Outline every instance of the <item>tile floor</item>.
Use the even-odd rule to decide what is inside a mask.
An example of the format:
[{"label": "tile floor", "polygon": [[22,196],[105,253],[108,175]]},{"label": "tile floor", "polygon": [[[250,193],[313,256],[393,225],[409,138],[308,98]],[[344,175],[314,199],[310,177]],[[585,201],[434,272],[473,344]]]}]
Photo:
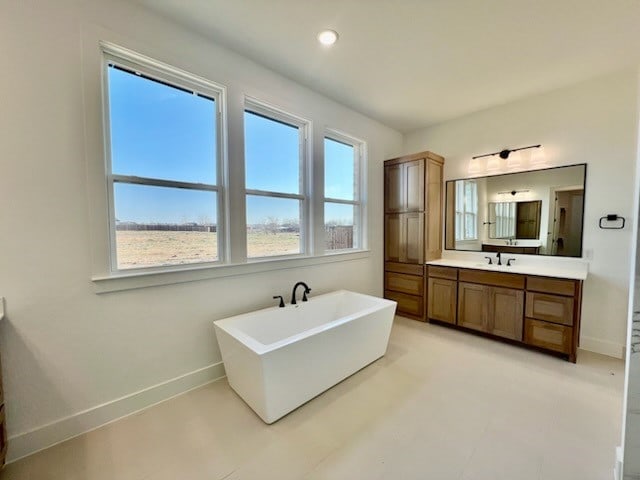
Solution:
[{"label": "tile floor", "polygon": [[425,324],[397,317],[386,356],[272,425],[265,425],[236,395],[223,379],[7,466],[0,479],[133,480],[205,479],[209,480],[306,479],[384,479],[599,480],[612,478],[615,447],[620,441],[623,376],[623,362],[581,351],[576,365],[541,354],[434,325]]}]

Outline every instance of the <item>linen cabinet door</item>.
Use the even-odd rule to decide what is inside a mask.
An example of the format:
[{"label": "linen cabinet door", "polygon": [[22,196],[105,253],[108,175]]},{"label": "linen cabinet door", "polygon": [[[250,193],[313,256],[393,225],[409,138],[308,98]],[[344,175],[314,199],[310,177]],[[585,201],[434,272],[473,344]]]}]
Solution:
[{"label": "linen cabinet door", "polygon": [[406,211],[411,212],[424,211],[425,181],[425,168],[424,159],[414,160],[403,164],[404,172],[404,180],[403,185],[405,193],[406,203]]},{"label": "linen cabinet door", "polygon": [[404,253],[403,238],[402,215],[398,214],[385,215],[385,262],[403,262]]},{"label": "linen cabinet door", "polygon": [[489,308],[489,333],[506,338],[521,341],[523,336],[524,292],[520,290],[492,287],[489,299],[490,303]]},{"label": "linen cabinet door", "polygon": [[384,200],[385,206],[385,213],[396,213],[404,211],[406,208],[406,189],[404,186],[404,171],[403,164],[397,164],[384,167],[385,177],[385,196]]},{"label": "linen cabinet door", "polygon": [[409,213],[405,214],[400,214],[401,218],[403,233],[403,243],[404,251],[400,261],[406,263],[418,264],[422,265],[424,262],[424,213]]},{"label": "linen cabinet door", "polygon": [[488,303],[487,298],[489,287],[483,285],[460,282],[458,285],[458,325],[464,327],[486,332],[488,328],[487,322],[488,316]]}]

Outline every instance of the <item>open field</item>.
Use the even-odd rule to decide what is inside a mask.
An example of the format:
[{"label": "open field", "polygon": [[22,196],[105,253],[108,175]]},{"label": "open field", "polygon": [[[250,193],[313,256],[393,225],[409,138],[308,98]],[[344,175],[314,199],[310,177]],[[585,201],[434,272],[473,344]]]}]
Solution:
[{"label": "open field", "polygon": [[[118,268],[123,269],[137,268],[162,265],[176,265],[192,263],[213,261],[217,260],[217,232],[162,231],[119,231],[116,234],[118,262]],[[247,233],[249,257],[257,257],[299,253],[299,237],[298,233],[284,232],[275,234],[259,232]]]}]

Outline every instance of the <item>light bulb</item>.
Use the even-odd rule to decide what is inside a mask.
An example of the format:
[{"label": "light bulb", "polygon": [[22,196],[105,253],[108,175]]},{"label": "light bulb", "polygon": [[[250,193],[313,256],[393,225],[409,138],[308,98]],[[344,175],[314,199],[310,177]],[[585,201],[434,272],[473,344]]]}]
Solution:
[{"label": "light bulb", "polygon": [[322,44],[326,46],[330,46],[336,43],[339,37],[337,32],[333,30],[328,29],[320,32],[317,36],[318,41]]}]

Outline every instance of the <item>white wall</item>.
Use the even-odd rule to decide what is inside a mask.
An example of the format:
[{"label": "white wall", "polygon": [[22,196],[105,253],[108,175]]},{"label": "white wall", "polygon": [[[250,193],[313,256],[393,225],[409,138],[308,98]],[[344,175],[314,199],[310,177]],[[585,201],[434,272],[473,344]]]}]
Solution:
[{"label": "white wall", "polygon": [[[0,56],[3,62],[0,87],[0,296],[6,297],[7,317],[0,326],[0,336],[8,427],[10,439],[9,456],[15,458],[221,375],[220,360],[211,320],[271,305],[273,293],[287,295],[296,280],[306,280],[316,293],[342,288],[377,294],[382,294],[382,160],[401,153],[402,135],[140,8],[117,1],[42,0],[0,0]],[[96,152],[94,122],[100,92],[96,82],[86,77],[86,62],[95,63],[99,39],[111,41],[228,86],[231,130],[229,152],[232,165],[242,160],[241,111],[245,93],[311,119],[318,137],[326,125],[368,141],[369,165],[369,257],[348,261],[96,295],[91,276],[96,273],[92,258],[96,255],[93,223],[100,221],[102,213],[92,211],[94,193],[87,180],[91,163],[104,161]]]},{"label": "white wall", "polygon": [[[585,283],[582,314],[581,347],[621,358],[626,337],[628,286],[631,246],[636,208],[633,203],[636,154],[638,93],[637,71],[629,70],[581,83],[574,86],[534,96],[473,114],[405,135],[404,153],[428,149],[445,157],[445,179],[469,177],[468,164],[472,156],[509,148],[514,148],[541,143],[545,148],[548,166],[587,163],[585,210],[584,252],[590,257],[589,276]],[[628,219],[625,230],[599,230],[598,219],[608,213],[616,213]]]}]

